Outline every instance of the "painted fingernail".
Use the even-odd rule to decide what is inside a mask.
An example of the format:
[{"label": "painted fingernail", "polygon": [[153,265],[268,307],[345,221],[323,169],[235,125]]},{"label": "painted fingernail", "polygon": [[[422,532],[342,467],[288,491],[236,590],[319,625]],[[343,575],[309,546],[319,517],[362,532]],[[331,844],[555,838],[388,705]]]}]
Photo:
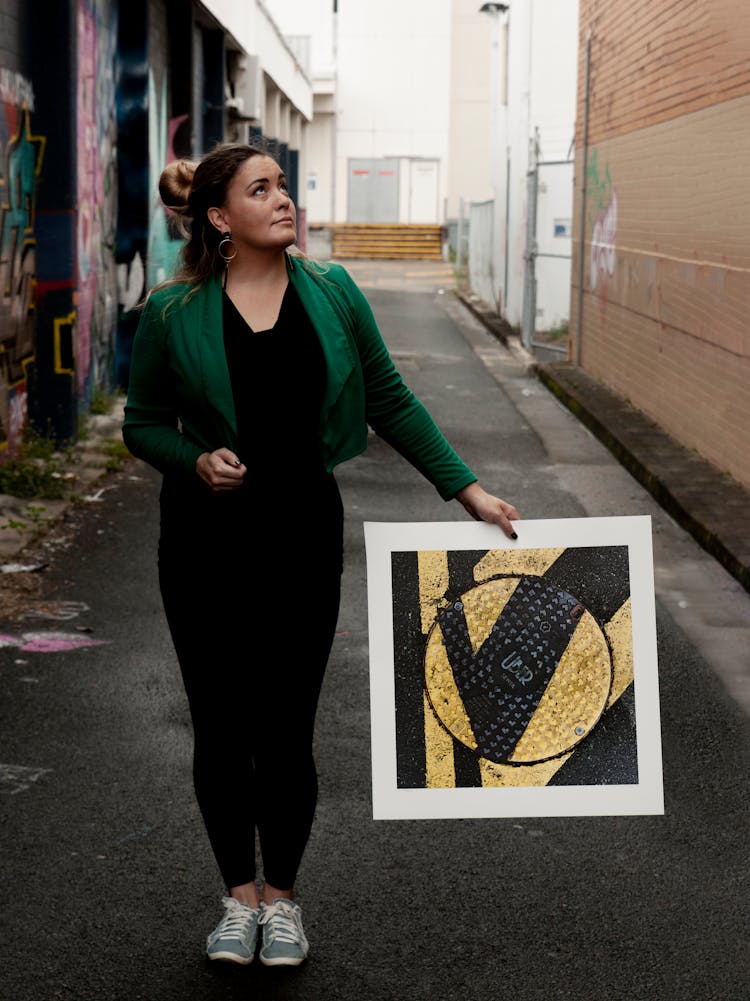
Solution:
[{"label": "painted fingernail", "polygon": [[514,540],[517,540],[518,536],[516,532],[512,532],[510,537]]}]

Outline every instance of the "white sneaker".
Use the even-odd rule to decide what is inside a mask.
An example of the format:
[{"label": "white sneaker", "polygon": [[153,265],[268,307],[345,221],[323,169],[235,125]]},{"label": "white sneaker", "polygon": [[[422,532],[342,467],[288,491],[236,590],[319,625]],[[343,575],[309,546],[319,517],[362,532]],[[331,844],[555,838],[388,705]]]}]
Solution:
[{"label": "white sneaker", "polygon": [[223,960],[243,964],[250,964],[255,956],[258,932],[258,925],[261,912],[259,908],[254,909],[230,897],[223,897],[222,902],[227,911],[215,929],[207,938],[207,957],[212,960]]},{"label": "white sneaker", "polygon": [[301,919],[301,908],[294,901],[283,898],[276,898],[270,906],[262,903],[259,923],[262,927],[262,943],[259,955],[261,963],[268,966],[282,965],[293,966],[300,965],[305,959],[309,950],[309,945],[304,932]]}]

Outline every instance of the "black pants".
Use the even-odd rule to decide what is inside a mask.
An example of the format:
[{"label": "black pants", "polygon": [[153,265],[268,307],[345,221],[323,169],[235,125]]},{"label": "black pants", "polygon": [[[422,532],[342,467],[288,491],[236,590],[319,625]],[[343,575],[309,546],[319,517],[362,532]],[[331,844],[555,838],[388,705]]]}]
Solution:
[{"label": "black pants", "polygon": [[162,596],[191,711],[194,731],[194,780],[197,799],[223,880],[228,888],[255,880],[255,835],[258,831],[265,881],[281,890],[292,888],[313,821],[318,785],[312,750],[314,722],[320,690],[338,616],[342,554],[342,509],[334,479],[328,476],[315,497],[308,493],[295,519],[268,521],[268,513],[247,495],[213,495],[165,481],[162,497],[162,529],[159,552],[159,573]]}]

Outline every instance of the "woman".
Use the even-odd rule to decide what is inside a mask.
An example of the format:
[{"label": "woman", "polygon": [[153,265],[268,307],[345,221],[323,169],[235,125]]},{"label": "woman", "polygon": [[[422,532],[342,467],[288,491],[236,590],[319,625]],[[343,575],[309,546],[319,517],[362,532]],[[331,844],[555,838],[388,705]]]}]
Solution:
[{"label": "woman", "polygon": [[[163,602],[184,681],[194,727],[194,782],[199,805],[227,892],[224,915],[206,942],[210,959],[251,963],[261,933],[260,961],[267,965],[299,965],[309,951],[292,888],[312,823],[318,790],[312,747],[314,714],[338,615],[344,515],[332,468],[366,449],[368,422],[434,484],[445,500],[456,497],[474,518],[494,522],[513,538],[516,508],[484,492],[395,371],[366,300],[342,267],[318,265],[285,252],[296,240],[295,211],[281,167],[265,152],[249,146],[229,144],[218,147],[197,165],[180,160],[163,171],[159,191],[168,208],[189,220],[181,273],[148,296],[134,343],[123,437],[132,452],[163,472],[159,573]],[[263,861],[263,889],[256,887],[255,831]],[[293,599],[296,625],[290,630],[284,613]],[[289,593],[291,580],[304,579],[303,594]]]}]

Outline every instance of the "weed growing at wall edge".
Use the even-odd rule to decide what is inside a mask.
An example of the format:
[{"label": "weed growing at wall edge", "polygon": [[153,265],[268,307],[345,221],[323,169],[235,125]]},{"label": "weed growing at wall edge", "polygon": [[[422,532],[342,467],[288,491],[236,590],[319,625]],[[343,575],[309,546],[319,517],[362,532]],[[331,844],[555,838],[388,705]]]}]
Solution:
[{"label": "weed growing at wall edge", "polygon": [[0,493],[20,498],[61,499],[66,495],[66,482],[64,470],[60,461],[54,458],[47,459],[29,458],[22,454],[0,465]]},{"label": "weed growing at wall edge", "polygon": [[108,458],[105,467],[108,472],[115,472],[121,469],[125,463],[130,459],[131,454],[122,440],[114,439],[105,443],[104,447],[104,451]]},{"label": "weed growing at wall edge", "polygon": [[53,440],[42,436],[31,429],[26,430],[21,448],[17,454],[0,464],[0,493],[6,494],[19,498],[37,498],[45,500],[63,499],[66,495],[70,477],[65,470],[65,463],[73,460],[73,448],[58,451]]}]

